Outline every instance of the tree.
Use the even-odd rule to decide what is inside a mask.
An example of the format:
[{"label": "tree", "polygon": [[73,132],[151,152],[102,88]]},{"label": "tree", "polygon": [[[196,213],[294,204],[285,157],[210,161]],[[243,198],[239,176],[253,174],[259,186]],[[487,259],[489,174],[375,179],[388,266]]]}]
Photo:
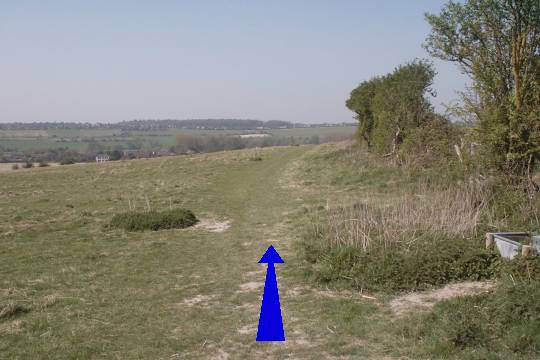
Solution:
[{"label": "tree", "polygon": [[530,175],[540,151],[540,2],[536,0],[469,0],[462,4],[450,1],[438,15],[426,14],[426,18],[432,29],[424,45],[427,50],[432,56],[459,64],[463,72],[469,75],[473,82],[472,90],[478,101],[465,98],[465,102],[477,119],[478,140],[481,144],[490,164],[495,165],[511,174],[522,178],[527,174],[530,183],[534,184]]},{"label": "tree", "polygon": [[355,117],[359,123],[357,134],[360,137],[364,140],[369,148],[371,147],[371,139],[374,126],[374,117],[372,109],[372,102],[382,81],[381,77],[376,77],[363,82],[351,92],[350,98],[346,102],[347,108],[356,113]]},{"label": "tree", "polygon": [[403,140],[412,130],[424,123],[432,112],[432,107],[425,94],[432,93],[431,87],[435,73],[431,63],[421,60],[416,60],[397,67],[392,73],[363,82],[351,92],[351,96],[346,103],[347,107],[356,113],[356,118],[359,122],[358,135],[365,140],[369,148],[374,148],[377,152],[389,155],[396,155]]}]

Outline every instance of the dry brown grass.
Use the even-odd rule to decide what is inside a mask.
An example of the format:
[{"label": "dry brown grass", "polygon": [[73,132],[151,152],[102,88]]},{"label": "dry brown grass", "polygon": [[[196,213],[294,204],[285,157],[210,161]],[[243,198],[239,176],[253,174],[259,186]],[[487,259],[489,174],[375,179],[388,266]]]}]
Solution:
[{"label": "dry brown grass", "polygon": [[330,207],[324,221],[314,221],[313,226],[324,226],[327,239],[335,246],[354,246],[366,251],[370,249],[375,241],[387,248],[398,242],[413,242],[421,236],[435,236],[442,235],[463,238],[475,235],[485,203],[486,193],[484,184],[476,181],[470,181],[439,191],[434,191],[422,186],[420,191],[413,193],[405,193],[389,198],[384,198],[372,193],[366,193],[364,197],[347,206]]},{"label": "dry brown grass", "polygon": [[17,315],[23,313],[29,312],[30,310],[28,307],[21,305],[12,301],[10,301],[3,305],[0,305],[0,319],[2,319],[12,317]]}]

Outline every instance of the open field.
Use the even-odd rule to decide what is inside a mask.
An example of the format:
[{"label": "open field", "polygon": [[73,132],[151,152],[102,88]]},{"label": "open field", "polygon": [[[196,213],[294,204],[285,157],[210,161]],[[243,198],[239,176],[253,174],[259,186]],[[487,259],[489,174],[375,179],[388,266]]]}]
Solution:
[{"label": "open field", "polygon": [[[282,358],[305,359],[373,359],[429,358],[425,345],[407,334],[407,316],[420,316],[406,304],[411,302],[429,310],[433,302],[450,295],[489,291],[491,285],[482,283],[465,285],[414,297],[315,287],[302,275],[303,261],[293,252],[296,241],[302,234],[307,210],[347,196],[352,183],[330,184],[305,171],[321,163],[310,163],[338,145],[298,146],[234,151],[192,156],[183,156],[36,169],[0,174],[0,303],[11,313],[0,317],[0,358],[11,359],[23,358],[200,359]],[[286,339],[285,343],[256,343],[255,339],[265,267],[256,263],[269,245],[274,245],[286,262],[277,267]],[[113,215],[131,208],[161,210],[181,206],[193,210],[202,221],[194,228],[153,232],[126,232],[105,227]],[[370,183],[378,173],[366,174],[355,192],[374,191],[387,195],[400,186],[393,177]]]},{"label": "open field", "polygon": [[[0,130],[0,147],[12,151],[18,150],[23,151],[40,150],[64,147],[74,150],[83,151],[87,149],[90,143],[112,149],[117,146],[121,146],[129,148],[134,144],[146,143],[164,147],[174,146],[176,142],[176,135],[180,134],[201,135],[237,135],[258,132],[256,131],[219,130],[202,130],[180,129],[139,131],[135,130],[123,132],[117,129],[52,129],[48,130]],[[318,136],[323,140],[327,137],[341,138],[354,135],[356,126],[337,126],[335,127],[325,127],[278,129],[265,130],[264,132],[278,138],[284,138],[296,137],[298,141],[314,136]]]}]

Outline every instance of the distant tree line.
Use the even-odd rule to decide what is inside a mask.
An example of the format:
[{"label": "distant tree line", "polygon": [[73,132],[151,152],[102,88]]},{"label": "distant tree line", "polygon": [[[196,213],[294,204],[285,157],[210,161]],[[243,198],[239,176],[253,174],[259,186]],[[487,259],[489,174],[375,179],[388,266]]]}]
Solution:
[{"label": "distant tree line", "polygon": [[67,164],[78,162],[85,162],[94,161],[97,154],[107,154],[113,160],[154,157],[181,154],[201,153],[258,147],[281,146],[308,144],[317,144],[325,142],[343,140],[350,137],[345,134],[328,134],[324,136],[315,135],[309,136],[274,136],[243,138],[238,135],[210,134],[203,135],[199,134],[180,133],[176,135],[175,144],[171,146],[162,144],[156,141],[145,139],[135,139],[122,144],[117,144],[113,146],[107,146],[100,142],[94,140],[86,142],[86,148],[79,150],[71,149],[67,147],[48,148],[32,150],[18,150],[0,147],[0,162],[24,162],[28,161],[39,162],[57,162]]},{"label": "distant tree line", "polygon": [[91,123],[61,122],[5,123],[0,123],[0,130],[42,130],[65,129],[118,129],[126,131],[133,130],[143,131],[154,130],[181,129],[228,130],[247,130],[312,127],[327,126],[346,126],[357,125],[353,123],[329,124],[305,124],[276,120],[263,121],[259,120],[225,119],[198,119],[194,120],[138,120],[124,121],[116,123]]},{"label": "distant tree line", "polygon": [[183,133],[176,136],[176,145],[173,152],[180,154],[213,152],[227,150],[237,150],[247,148],[296,145],[307,144],[317,144],[325,142],[344,140],[350,136],[334,134],[321,137],[317,135],[306,137],[275,137],[271,136],[256,138],[243,138],[236,136],[213,134],[209,135],[187,134]]}]

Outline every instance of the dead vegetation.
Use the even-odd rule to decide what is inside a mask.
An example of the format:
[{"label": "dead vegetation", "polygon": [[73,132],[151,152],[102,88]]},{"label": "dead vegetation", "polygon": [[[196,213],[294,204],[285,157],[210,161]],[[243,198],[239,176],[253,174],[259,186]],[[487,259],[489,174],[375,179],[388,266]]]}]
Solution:
[{"label": "dead vegetation", "polygon": [[0,305],[0,319],[3,319],[17,316],[17,315],[29,312],[30,308],[24,305],[19,304],[13,301],[10,301],[2,305]]},{"label": "dead vegetation", "polygon": [[[414,242],[420,234],[424,236],[440,236],[441,234],[449,236],[464,237],[474,235],[478,227],[482,210],[484,206],[484,185],[476,181],[471,181],[439,191],[434,191],[423,185],[418,193],[403,193],[390,198],[366,192],[363,198],[349,206],[339,206],[328,210],[324,224],[328,240],[332,246],[353,246],[366,251],[370,249],[374,242],[380,242],[386,247],[390,247],[396,242],[403,241]],[[321,222],[315,221],[314,226],[320,226]]]}]

